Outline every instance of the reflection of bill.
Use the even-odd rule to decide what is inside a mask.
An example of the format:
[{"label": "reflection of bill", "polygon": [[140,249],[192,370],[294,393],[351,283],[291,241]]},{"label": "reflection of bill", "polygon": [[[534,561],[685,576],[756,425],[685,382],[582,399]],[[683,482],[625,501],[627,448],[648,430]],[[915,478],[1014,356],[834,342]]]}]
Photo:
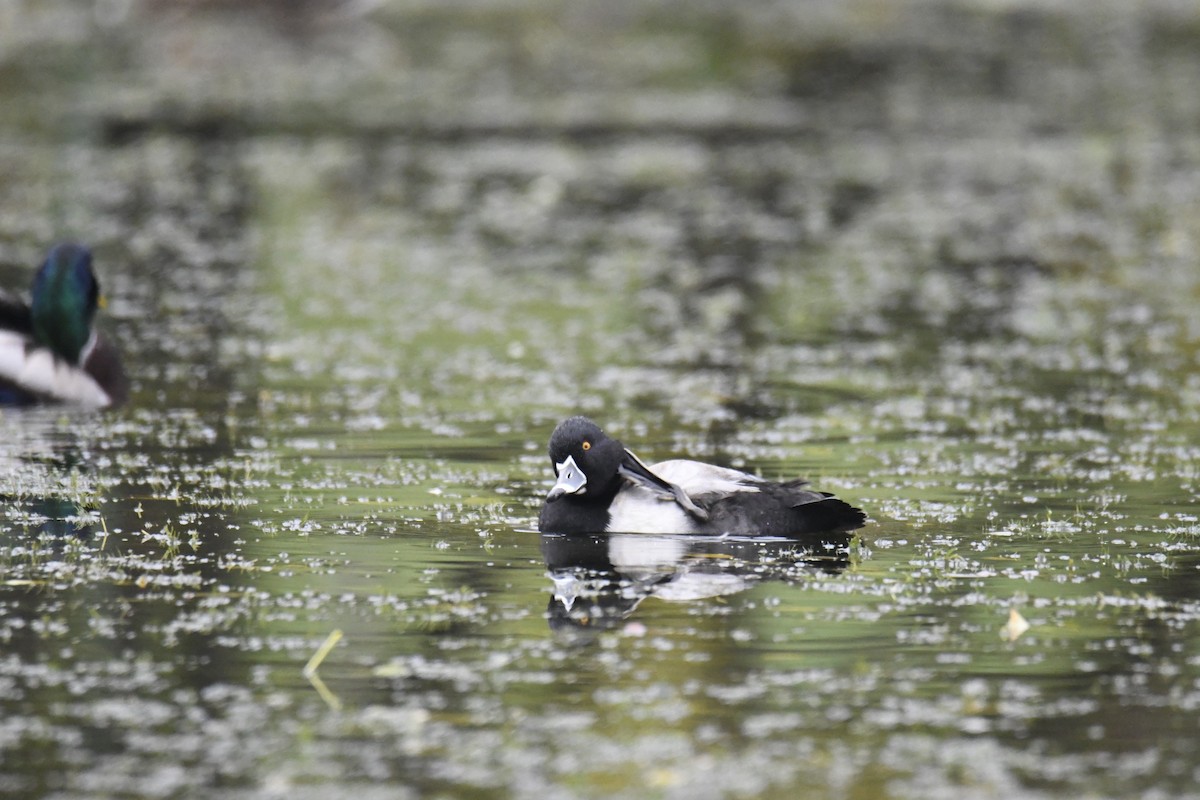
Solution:
[{"label": "reflection of bill", "polygon": [[734,594],[764,580],[793,580],[803,571],[840,572],[848,566],[850,533],[830,533],[815,541],[721,536],[622,534],[573,535],[542,534],[541,546],[553,587],[548,608],[549,625],[555,633],[569,639],[612,628],[629,616],[646,597],[653,596],[672,602],[686,602]]}]

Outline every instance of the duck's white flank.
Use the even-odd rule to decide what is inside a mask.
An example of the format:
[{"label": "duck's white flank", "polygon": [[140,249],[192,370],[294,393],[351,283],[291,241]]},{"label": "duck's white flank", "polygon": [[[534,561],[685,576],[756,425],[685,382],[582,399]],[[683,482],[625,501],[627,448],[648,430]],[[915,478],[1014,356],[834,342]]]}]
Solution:
[{"label": "duck's white flank", "polygon": [[[697,529],[696,520],[685,512],[670,494],[655,491],[643,485],[630,483],[619,491],[609,507],[610,519],[607,532],[640,533],[685,533]],[[689,460],[677,459],[650,465],[649,469],[661,478],[679,486],[690,496],[712,493],[759,492],[756,483],[761,483],[761,479],[739,471]]]},{"label": "duck's white flank", "polygon": [[[60,359],[44,346],[27,349],[29,342],[28,337],[9,331],[0,331],[0,378],[15,384],[30,392],[62,402],[95,408],[102,408],[111,404],[111,398],[87,372]],[[85,348],[84,353],[90,353],[95,345],[95,332]]]}]

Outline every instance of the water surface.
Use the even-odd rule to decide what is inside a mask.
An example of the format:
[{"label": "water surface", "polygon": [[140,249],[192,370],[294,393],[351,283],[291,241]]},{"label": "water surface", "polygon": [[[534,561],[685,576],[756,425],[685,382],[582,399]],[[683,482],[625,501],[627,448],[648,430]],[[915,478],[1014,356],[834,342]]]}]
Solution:
[{"label": "water surface", "polygon": [[[287,23],[270,10],[101,4],[91,12],[49,2],[25,9],[0,40],[7,119],[0,147],[0,279],[21,287],[48,241],[67,235],[91,241],[110,304],[103,323],[121,344],[135,382],[133,403],[111,414],[5,410],[0,423],[0,792],[15,797],[796,797],[1189,797],[1200,779],[1200,734],[1197,325],[1200,159],[1192,83],[1196,20],[1167,6],[1102,7],[1096,18],[1032,3],[1013,12],[948,2],[882,21],[869,3],[843,13],[783,4],[669,24],[669,9],[571,12],[532,4],[510,14],[317,4]],[[557,420],[582,411],[652,461],[682,454],[781,478],[804,475],[868,511],[872,522],[848,542],[542,536],[533,529],[550,473],[544,445]],[[341,634],[313,674],[302,669],[335,631]]]}]

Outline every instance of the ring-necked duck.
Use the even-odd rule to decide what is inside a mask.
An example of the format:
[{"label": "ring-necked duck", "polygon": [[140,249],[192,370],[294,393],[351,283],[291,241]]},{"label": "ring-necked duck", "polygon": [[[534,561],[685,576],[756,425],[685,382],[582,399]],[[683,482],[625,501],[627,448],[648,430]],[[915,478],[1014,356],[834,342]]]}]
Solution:
[{"label": "ring-necked duck", "polygon": [[746,473],[690,460],[670,460],[647,466],[619,441],[610,438],[591,420],[577,415],[560,423],[551,436],[549,453],[557,480],[548,495],[539,517],[539,531],[562,533],[596,533],[600,532],[733,534],[756,536],[789,536],[856,529],[864,524],[865,513],[828,494],[807,489],[805,480],[775,483]]},{"label": "ring-necked duck", "polygon": [[96,408],[120,404],[128,398],[128,383],[117,352],[92,325],[95,312],[102,302],[99,285],[92,270],[92,256],[86,248],[73,244],[60,244],[53,247],[35,276],[29,305],[15,297],[0,293],[0,405],[28,405],[38,403],[67,403]]}]

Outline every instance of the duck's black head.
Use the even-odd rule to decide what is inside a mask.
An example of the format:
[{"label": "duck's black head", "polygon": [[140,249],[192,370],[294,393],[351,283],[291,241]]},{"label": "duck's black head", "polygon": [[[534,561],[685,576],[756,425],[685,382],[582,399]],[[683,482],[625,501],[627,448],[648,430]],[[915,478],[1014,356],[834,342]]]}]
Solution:
[{"label": "duck's black head", "polygon": [[82,246],[67,243],[54,246],[34,278],[30,310],[35,339],[70,363],[79,363],[81,355],[92,335],[92,322],[100,300],[100,288],[92,269],[92,258],[90,252]]},{"label": "duck's black head", "polygon": [[550,438],[549,453],[557,480],[546,499],[548,503],[567,496],[598,501],[607,500],[621,484],[617,474],[627,454],[621,442],[610,438],[592,421],[582,416],[568,418],[558,425]]}]

